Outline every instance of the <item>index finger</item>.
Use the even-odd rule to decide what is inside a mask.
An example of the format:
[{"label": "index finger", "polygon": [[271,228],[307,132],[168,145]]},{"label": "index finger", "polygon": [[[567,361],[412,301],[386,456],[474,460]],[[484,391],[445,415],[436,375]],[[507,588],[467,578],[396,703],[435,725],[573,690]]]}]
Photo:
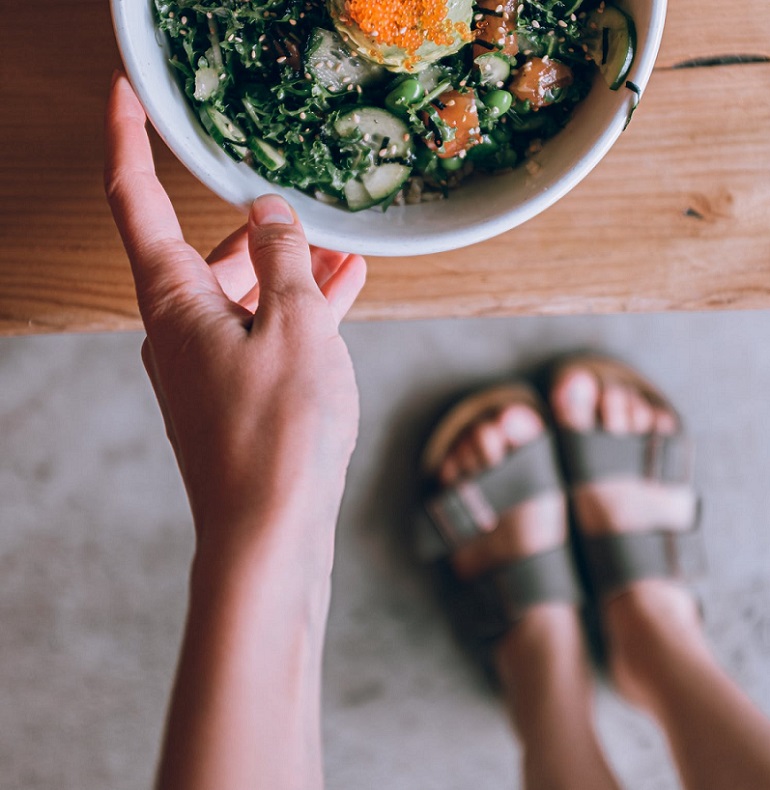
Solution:
[{"label": "index finger", "polygon": [[156,176],[152,152],[146,129],[146,114],[125,75],[119,74],[113,82],[107,106],[105,126],[105,191],[126,249],[133,265],[145,246],[170,241],[183,241],[182,231],[170,200]]}]

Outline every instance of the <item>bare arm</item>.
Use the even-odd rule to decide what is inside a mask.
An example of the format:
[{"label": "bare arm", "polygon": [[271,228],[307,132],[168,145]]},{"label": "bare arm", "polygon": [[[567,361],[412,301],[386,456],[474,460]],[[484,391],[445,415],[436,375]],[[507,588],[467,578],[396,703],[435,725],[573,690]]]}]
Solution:
[{"label": "bare arm", "polygon": [[196,530],[196,552],[191,575],[188,616],[157,781],[157,788],[303,790],[322,787],[319,710],[322,645],[328,608],[335,524],[358,422],[358,400],[352,365],[337,327],[364,284],[365,264],[362,257],[309,248],[297,218],[283,200],[271,195],[255,201],[246,226],[221,243],[207,263],[185,243],[171,203],[155,175],[144,113],[125,76],[114,81],[107,110],[105,183],[108,198],[132,265],[139,305],[147,333],[143,355],[187,489]]}]

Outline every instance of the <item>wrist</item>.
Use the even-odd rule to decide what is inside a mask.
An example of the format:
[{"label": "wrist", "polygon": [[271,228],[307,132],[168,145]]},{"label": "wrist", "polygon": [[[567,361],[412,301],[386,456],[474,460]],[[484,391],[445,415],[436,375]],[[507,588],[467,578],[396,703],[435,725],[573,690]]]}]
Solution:
[{"label": "wrist", "polygon": [[209,595],[218,590],[249,596],[255,594],[302,608],[309,603],[327,599],[330,588],[333,560],[335,520],[327,517],[291,517],[274,514],[255,515],[243,520],[200,523],[196,521],[197,538],[190,579],[190,595]]}]

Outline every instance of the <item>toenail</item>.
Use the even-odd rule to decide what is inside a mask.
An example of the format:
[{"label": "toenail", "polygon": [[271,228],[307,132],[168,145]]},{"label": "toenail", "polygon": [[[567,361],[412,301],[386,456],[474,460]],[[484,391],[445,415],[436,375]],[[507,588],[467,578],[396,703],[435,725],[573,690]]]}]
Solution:
[{"label": "toenail", "polygon": [[504,416],[504,429],[507,436],[511,441],[519,443],[529,441],[535,437],[540,429],[540,422],[538,416],[528,410],[514,409],[507,412]]},{"label": "toenail", "polygon": [[566,383],[566,392],[568,399],[574,402],[584,402],[595,397],[595,388],[593,382],[588,374],[574,374]]}]

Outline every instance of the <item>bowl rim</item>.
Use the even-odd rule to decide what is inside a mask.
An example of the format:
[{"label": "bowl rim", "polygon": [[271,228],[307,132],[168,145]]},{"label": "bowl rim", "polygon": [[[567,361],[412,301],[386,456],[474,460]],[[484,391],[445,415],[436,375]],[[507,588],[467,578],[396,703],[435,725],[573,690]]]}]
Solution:
[{"label": "bowl rim", "polygon": [[[136,0],[109,0],[115,36],[126,73],[151,123],[164,143],[187,169],[204,185],[222,199],[246,213],[252,199],[276,191],[291,200],[300,218],[310,243],[322,247],[375,256],[426,255],[458,249],[488,240],[520,225],[546,210],[577,186],[604,158],[626,127],[648,84],[659,52],[667,9],[667,0],[650,0],[651,13],[643,50],[638,51],[626,82],[631,82],[636,89],[627,91],[602,131],[585,154],[553,181],[515,207],[494,214],[473,224],[452,226],[433,233],[410,236],[407,251],[397,232],[362,237],[333,222],[320,222],[309,217],[302,209],[303,200],[319,201],[297,190],[278,186],[255,173],[253,195],[248,201],[220,178],[213,184],[211,175],[189,151],[187,146],[177,144],[181,132],[168,120],[142,76],[142,67],[128,31],[127,12],[136,6]],[[144,0],[151,7],[153,0]]]}]

